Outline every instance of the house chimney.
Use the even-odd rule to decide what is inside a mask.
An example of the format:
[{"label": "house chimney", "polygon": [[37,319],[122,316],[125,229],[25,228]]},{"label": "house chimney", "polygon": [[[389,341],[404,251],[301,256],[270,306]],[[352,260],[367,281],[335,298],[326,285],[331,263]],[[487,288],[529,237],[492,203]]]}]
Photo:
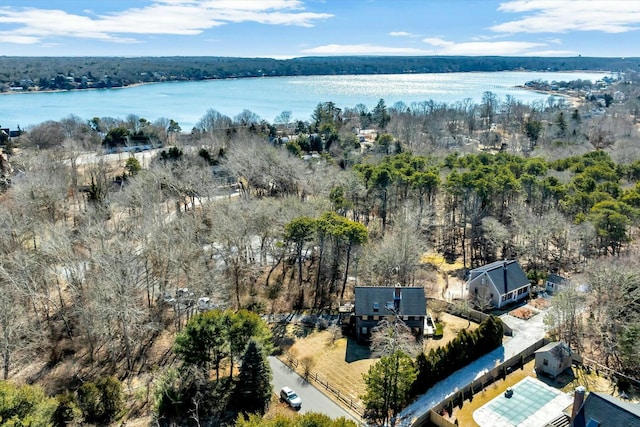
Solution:
[{"label": "house chimney", "polygon": [[571,415],[571,422],[573,423],[577,414],[582,406],[584,399],[586,388],[583,386],[579,386],[575,388],[574,396],[574,400]]},{"label": "house chimney", "polygon": [[508,262],[506,259],[504,262],[503,260],[503,269],[504,289],[504,294],[507,294],[508,292],[507,272]]}]

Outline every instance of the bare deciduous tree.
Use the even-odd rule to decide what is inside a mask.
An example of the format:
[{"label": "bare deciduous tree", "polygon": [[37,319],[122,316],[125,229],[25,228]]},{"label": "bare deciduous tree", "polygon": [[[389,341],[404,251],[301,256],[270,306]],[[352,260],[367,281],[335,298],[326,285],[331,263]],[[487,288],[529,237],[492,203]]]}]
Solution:
[{"label": "bare deciduous tree", "polygon": [[553,296],[551,306],[545,315],[544,321],[551,335],[557,339],[565,342],[573,349],[578,352],[582,352],[583,346],[584,323],[583,315],[586,303],[584,294],[578,291],[576,284],[568,282],[561,291],[558,292]]},{"label": "bare deciduous tree", "polygon": [[400,319],[394,313],[379,322],[379,324],[371,330],[371,343],[370,347],[373,355],[376,357],[389,356],[399,351],[408,355],[413,356],[417,355],[422,349],[416,338],[412,333],[410,328]]}]

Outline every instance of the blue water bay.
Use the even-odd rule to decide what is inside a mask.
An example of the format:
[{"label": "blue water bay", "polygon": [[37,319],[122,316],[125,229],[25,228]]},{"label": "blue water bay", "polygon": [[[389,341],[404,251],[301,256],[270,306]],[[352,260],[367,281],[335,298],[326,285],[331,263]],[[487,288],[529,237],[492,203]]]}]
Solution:
[{"label": "blue water bay", "polygon": [[210,108],[232,118],[244,110],[250,110],[271,123],[283,111],[291,111],[293,120],[309,120],[318,103],[331,101],[341,108],[352,108],[361,103],[371,110],[382,97],[388,107],[403,101],[407,106],[430,100],[440,103],[454,103],[468,99],[480,104],[484,91],[491,91],[503,102],[508,94],[525,103],[548,100],[549,95],[516,87],[532,80],[567,81],[579,79],[595,81],[608,74],[604,72],[487,72],[472,73],[454,73],[283,77],[158,83],[124,88],[80,91],[16,93],[0,96],[0,126],[15,129],[18,125],[23,128],[49,120],[59,120],[72,114],[88,120],[94,117],[124,118],[131,113],[151,121],[161,118],[173,119],[179,123],[184,131],[191,129]]}]

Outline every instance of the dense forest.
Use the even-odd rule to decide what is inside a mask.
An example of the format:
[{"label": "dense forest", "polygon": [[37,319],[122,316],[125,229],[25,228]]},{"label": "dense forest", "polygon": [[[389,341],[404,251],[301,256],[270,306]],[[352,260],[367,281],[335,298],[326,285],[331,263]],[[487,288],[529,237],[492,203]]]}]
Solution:
[{"label": "dense forest", "polygon": [[2,57],[0,61],[0,91],[21,90],[60,90],[119,87],[148,82],[278,76],[417,73],[517,71],[555,71],[604,70],[612,72],[640,71],[640,58],[538,57],[381,57],[347,56],[343,57],[306,57],[280,60],[265,58],[191,57],[136,57],[132,58],[96,57]]},{"label": "dense forest", "polygon": [[[438,267],[424,262],[424,253],[437,254],[450,263],[460,263],[459,278],[470,268],[500,259],[518,259],[535,285],[552,271],[568,278],[572,286],[555,297],[547,321],[550,333],[569,342],[574,349],[628,376],[640,377],[640,277],[637,270],[640,205],[640,87],[637,73],[627,72],[622,80],[562,102],[553,97],[546,103],[524,104],[510,97],[503,102],[487,91],[480,103],[386,105],[382,99],[371,112],[363,105],[341,109],[331,102],[319,103],[310,121],[291,123],[285,110],[274,124],[262,121],[248,110],[233,119],[211,109],[188,134],[175,121],[166,118],[155,122],[130,114],[126,119],[95,118],[87,122],[74,116],[37,125],[15,139],[3,138],[0,252],[0,338],[4,379],[42,387],[28,394],[60,421],[119,419],[154,414],[159,424],[179,415],[185,419],[215,419],[218,425],[234,423],[244,382],[228,376],[229,371],[240,378],[268,378],[257,355],[272,342],[259,317],[299,310],[311,313],[332,312],[351,297],[353,284],[424,286],[431,297],[440,297],[434,287]],[[177,408],[173,393],[194,398]],[[149,144],[157,149],[134,153],[127,149]],[[117,402],[117,408],[98,406],[103,401]],[[201,352],[205,344],[224,351]],[[105,148],[115,148],[115,154],[104,155]],[[124,399],[119,383],[130,391]]]}]

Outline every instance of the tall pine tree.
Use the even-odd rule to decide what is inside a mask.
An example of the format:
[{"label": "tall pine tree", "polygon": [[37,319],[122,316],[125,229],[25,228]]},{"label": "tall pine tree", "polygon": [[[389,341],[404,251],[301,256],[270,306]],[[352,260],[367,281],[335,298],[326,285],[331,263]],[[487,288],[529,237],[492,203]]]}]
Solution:
[{"label": "tall pine tree", "polygon": [[269,404],[272,395],[271,380],[271,371],[261,346],[252,338],[248,344],[242,357],[238,381],[236,388],[238,398],[238,402],[241,406],[244,413],[255,413],[264,414]]}]

